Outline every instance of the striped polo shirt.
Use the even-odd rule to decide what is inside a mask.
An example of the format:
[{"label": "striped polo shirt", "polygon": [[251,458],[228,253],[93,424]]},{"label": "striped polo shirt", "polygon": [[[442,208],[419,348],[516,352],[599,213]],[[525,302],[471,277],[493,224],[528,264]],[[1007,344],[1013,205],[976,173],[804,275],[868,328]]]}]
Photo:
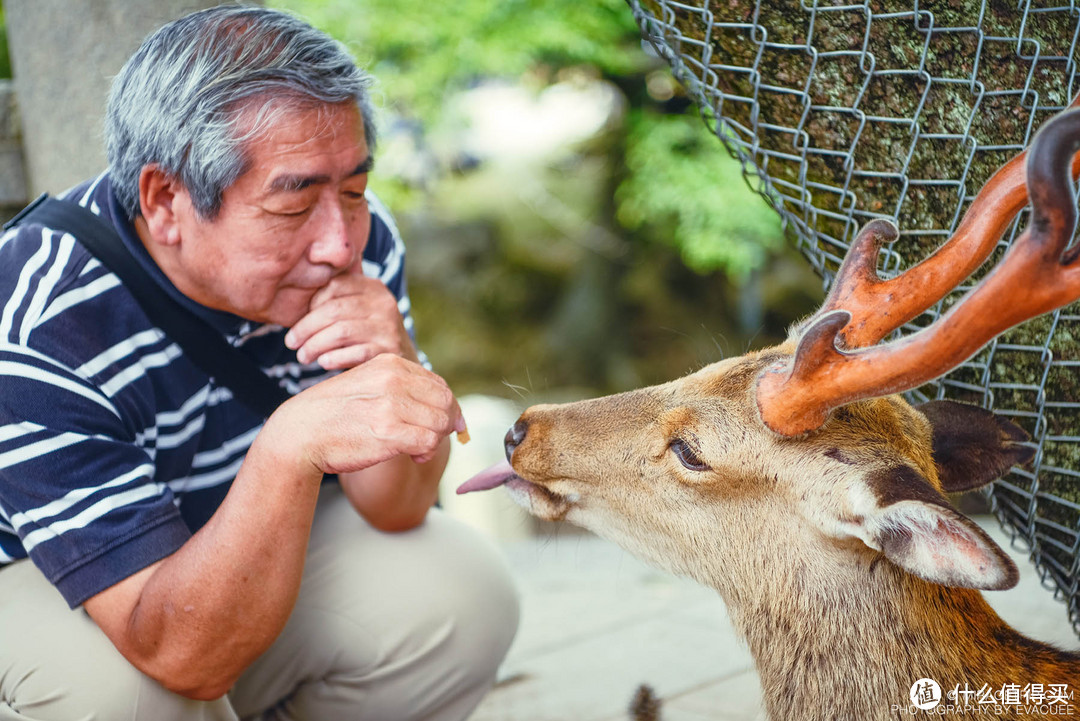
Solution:
[{"label": "striped polo shirt", "polygon": [[[71,235],[26,221],[0,238],[0,565],[29,556],[73,607],[179,548],[218,509],[263,421],[189,360],[180,348],[148,319],[126,288]],[[182,295],[155,265],[116,200],[107,173],[63,194],[111,222],[128,248],[161,286],[248,355],[292,394],[331,375],[315,364],[302,365],[284,343],[284,327],[253,323],[200,305]],[[364,275],[380,278],[396,297],[407,329],[413,332],[404,276],[404,247],[390,215],[370,192],[371,232],[362,259]]]}]

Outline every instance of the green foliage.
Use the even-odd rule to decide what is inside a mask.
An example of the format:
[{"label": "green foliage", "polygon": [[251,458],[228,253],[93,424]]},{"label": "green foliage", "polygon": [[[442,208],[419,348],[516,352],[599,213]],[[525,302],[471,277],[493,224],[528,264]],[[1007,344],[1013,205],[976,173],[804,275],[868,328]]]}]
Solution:
[{"label": "green foliage", "polygon": [[[741,169],[696,115],[664,115],[646,91],[644,77],[657,64],[642,51],[638,28],[623,0],[459,0],[450,4],[420,0],[269,0],[269,4],[294,11],[344,42],[379,81],[377,102],[400,116],[417,119],[429,132],[461,122],[450,116],[448,97],[482,78],[506,78],[540,88],[555,79],[563,68],[592,68],[594,73],[615,80],[627,95],[630,119],[615,131],[620,139],[605,143],[621,183],[616,196],[614,220],[630,238],[678,247],[684,262],[700,273],[719,269],[737,282],[763,266],[773,251],[782,245],[779,219],[741,177]],[[400,211],[416,202],[416,188],[384,174],[371,182],[385,200]]]},{"label": "green foliage", "polygon": [[641,64],[643,58],[634,51],[639,33],[623,0],[458,0],[446,3],[421,0],[273,0],[268,4],[291,9],[346,43],[358,58],[380,81],[387,98],[397,111],[430,121],[436,119],[446,95],[481,77],[518,78],[544,65],[559,67],[590,64],[609,74],[625,74]]},{"label": "green foliage", "polygon": [[680,248],[684,261],[692,268],[701,272],[721,268],[738,281],[763,266],[770,251],[778,250],[783,243],[779,216],[747,186],[740,166],[707,131],[699,117],[687,115],[664,115],[643,111],[634,114],[630,121],[626,155],[627,176],[616,193],[618,220],[628,228],[645,231]]},{"label": "green foliage", "polygon": [[6,28],[6,21],[3,9],[0,7],[0,79],[8,79],[12,78],[12,74]]}]

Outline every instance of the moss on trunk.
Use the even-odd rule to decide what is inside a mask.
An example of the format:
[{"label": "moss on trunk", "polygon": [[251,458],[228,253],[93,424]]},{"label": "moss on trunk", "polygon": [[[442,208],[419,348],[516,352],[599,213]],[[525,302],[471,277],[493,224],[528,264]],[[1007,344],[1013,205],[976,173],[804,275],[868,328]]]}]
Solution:
[{"label": "moss on trunk", "polygon": [[[718,114],[735,127],[735,140],[749,144],[754,133],[753,159],[774,181],[812,189],[816,208],[842,213],[853,200],[856,216],[892,215],[912,237],[897,250],[908,262],[922,257],[940,242],[939,234],[914,235],[910,231],[950,229],[956,220],[958,207],[1027,141],[1030,132],[1069,101],[1068,66],[1078,19],[1068,12],[1023,13],[1012,0],[990,1],[978,28],[980,2],[969,0],[920,2],[917,16],[910,2],[872,2],[870,12],[849,5],[808,10],[789,0],[710,0],[697,10],[645,0],[641,3],[657,17],[669,17],[677,35],[695,42],[671,43],[681,49],[687,68],[714,92],[705,91]],[[851,234],[843,220],[818,214],[810,228],[838,239]],[[785,208],[801,217],[804,207],[785,198]]]}]

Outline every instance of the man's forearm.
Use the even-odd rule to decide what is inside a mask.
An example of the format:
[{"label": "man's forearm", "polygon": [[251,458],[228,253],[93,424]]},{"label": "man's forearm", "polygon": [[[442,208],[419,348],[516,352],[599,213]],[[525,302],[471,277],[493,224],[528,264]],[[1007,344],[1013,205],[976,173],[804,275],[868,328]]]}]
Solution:
[{"label": "man's forearm", "polygon": [[[287,620],[298,592],[322,474],[337,472],[354,491],[351,499],[380,528],[397,531],[419,523],[437,494],[437,484],[449,452],[448,434],[465,424],[452,393],[440,377],[396,355],[385,354],[322,382],[286,401],[263,425],[226,497],[209,521],[175,553],[89,599],[84,607],[126,658],[142,671],[174,691],[197,699],[223,695],[250,663],[276,639]],[[414,464],[410,457],[430,458],[426,464]]]},{"label": "man's forearm", "polygon": [[248,666],[276,639],[291,612],[299,588],[321,473],[295,468],[273,452],[273,444],[256,440],[225,500],[207,524],[173,555],[87,601],[86,609],[131,663],[175,692],[195,698],[208,699],[222,696]]},{"label": "man's forearm", "polygon": [[450,439],[444,438],[433,458],[424,463],[416,463],[409,456],[401,455],[383,463],[364,470],[339,476],[344,492],[354,507],[367,521],[380,530],[390,532],[405,531],[420,524],[438,497],[438,486],[450,455]]}]

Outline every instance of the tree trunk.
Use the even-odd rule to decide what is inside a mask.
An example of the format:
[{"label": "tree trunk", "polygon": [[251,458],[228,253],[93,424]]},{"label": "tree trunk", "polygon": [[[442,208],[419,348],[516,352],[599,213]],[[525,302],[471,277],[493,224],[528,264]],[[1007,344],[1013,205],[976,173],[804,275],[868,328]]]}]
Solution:
[{"label": "tree trunk", "polygon": [[56,193],[101,172],[105,167],[102,122],[110,81],[147,34],[161,25],[188,12],[219,4],[218,0],[5,0],[4,7],[17,101],[22,124],[24,150],[31,196],[44,191]]}]

